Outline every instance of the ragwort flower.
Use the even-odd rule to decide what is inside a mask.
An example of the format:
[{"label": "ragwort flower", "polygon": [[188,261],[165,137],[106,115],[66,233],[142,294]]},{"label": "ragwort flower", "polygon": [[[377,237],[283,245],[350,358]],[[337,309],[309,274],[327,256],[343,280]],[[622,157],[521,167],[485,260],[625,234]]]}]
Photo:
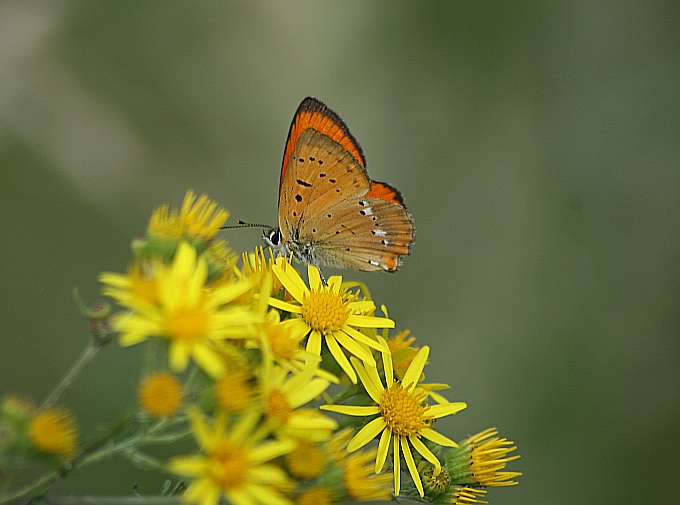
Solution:
[{"label": "ragwort flower", "polygon": [[288,293],[292,295],[297,304],[290,303],[270,297],[269,305],[297,316],[284,322],[292,328],[292,337],[301,336],[308,337],[306,350],[316,356],[320,356],[323,338],[331,354],[353,383],[357,382],[356,373],[343,352],[343,348],[366,363],[375,365],[375,361],[370,350],[384,351],[386,346],[360,332],[355,328],[394,328],[394,322],[390,319],[366,315],[374,311],[375,307],[373,302],[365,300],[360,301],[352,300],[347,292],[341,288],[342,280],[340,276],[329,277],[327,286],[323,284],[317,268],[311,265],[308,266],[309,289],[295,269],[280,256],[272,268],[274,273]]},{"label": "ragwort flower", "polygon": [[231,425],[225,413],[219,413],[213,425],[209,425],[200,410],[194,409],[189,412],[193,433],[205,455],[175,457],[169,463],[170,470],[178,474],[194,479],[182,497],[185,501],[202,505],[218,505],[223,497],[230,503],[236,505],[291,505],[290,501],[279,493],[279,488],[290,487],[291,483],[283,470],[270,462],[294,449],[295,445],[292,441],[271,440],[261,441],[266,432],[262,432],[262,436],[257,435],[257,424],[260,416],[259,412],[254,411],[241,415]]},{"label": "ragwort flower", "polygon": [[240,281],[229,284],[216,286],[207,285],[208,266],[204,256],[198,256],[196,250],[186,242],[181,242],[170,266],[157,262],[149,263],[148,281],[144,290],[137,290],[135,286],[140,284],[134,277],[111,273],[100,274],[100,281],[106,286],[102,292],[118,301],[131,311],[118,314],[113,319],[113,328],[121,333],[120,342],[122,346],[132,346],[155,336],[166,339],[169,344],[169,364],[173,372],[185,371],[191,358],[214,379],[224,374],[225,366],[213,344],[224,339],[249,337],[254,333],[253,324],[259,320],[248,307],[234,305],[230,303],[250,289],[249,281]]},{"label": "ragwort flower", "polygon": [[439,473],[441,466],[439,461],[423,442],[421,437],[442,446],[457,447],[456,443],[430,427],[433,420],[455,413],[465,408],[466,404],[462,402],[449,403],[430,406],[425,403],[427,394],[418,388],[418,381],[421,375],[429,353],[429,347],[425,346],[419,350],[405,373],[402,381],[395,381],[389,353],[383,353],[383,359],[387,386],[383,385],[376,368],[362,364],[353,359],[353,363],[368,394],[376,404],[372,406],[352,406],[332,405],[320,406],[321,409],[359,417],[377,416],[359,431],[348,444],[347,451],[352,452],[366,445],[380,434],[378,449],[375,465],[375,472],[379,473],[384,466],[391,443],[393,455],[394,489],[395,496],[399,494],[401,465],[399,456],[403,454],[407,467],[421,496],[424,494],[421,480],[411,450],[411,446],[425,459],[435,466],[435,473]]},{"label": "ragwort flower", "polygon": [[55,407],[48,409],[39,411],[35,413],[29,421],[28,430],[29,439],[33,447],[42,453],[66,457],[70,457],[74,455],[77,447],[78,429],[75,419],[68,409],[61,407]]}]

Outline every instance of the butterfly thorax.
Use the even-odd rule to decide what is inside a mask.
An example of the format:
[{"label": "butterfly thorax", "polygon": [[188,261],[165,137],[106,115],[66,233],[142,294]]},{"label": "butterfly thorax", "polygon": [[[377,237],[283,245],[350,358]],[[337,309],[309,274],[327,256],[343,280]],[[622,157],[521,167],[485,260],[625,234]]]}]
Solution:
[{"label": "butterfly thorax", "polygon": [[280,229],[278,228],[272,228],[263,232],[263,239],[267,246],[271,247],[275,255],[280,255],[286,257],[292,255],[296,260],[306,264],[319,265],[314,253],[314,248],[312,244],[299,244],[298,232],[292,241],[285,241]]}]

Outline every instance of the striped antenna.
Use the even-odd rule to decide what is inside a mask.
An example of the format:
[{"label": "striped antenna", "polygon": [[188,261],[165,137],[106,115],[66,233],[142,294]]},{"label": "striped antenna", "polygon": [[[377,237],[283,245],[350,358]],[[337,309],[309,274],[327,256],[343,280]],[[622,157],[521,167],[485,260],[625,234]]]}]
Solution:
[{"label": "striped antenna", "polygon": [[256,227],[268,229],[272,227],[270,225],[260,224],[248,223],[238,219],[237,224],[238,225],[224,226],[219,229],[224,229],[245,228]]}]

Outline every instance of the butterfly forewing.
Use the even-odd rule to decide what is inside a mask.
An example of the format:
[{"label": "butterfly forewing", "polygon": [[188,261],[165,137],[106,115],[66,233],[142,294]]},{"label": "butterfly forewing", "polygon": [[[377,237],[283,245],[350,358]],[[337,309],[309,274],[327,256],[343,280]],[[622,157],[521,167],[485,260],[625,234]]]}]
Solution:
[{"label": "butterfly forewing", "polygon": [[366,194],[371,186],[364,169],[349,152],[328,136],[312,129],[307,129],[300,136],[288,161],[283,184],[286,189],[281,195],[281,202],[279,208],[279,221],[285,240],[293,236],[294,230],[299,230],[299,240],[307,240],[305,224],[307,220],[337,203],[341,203]]}]

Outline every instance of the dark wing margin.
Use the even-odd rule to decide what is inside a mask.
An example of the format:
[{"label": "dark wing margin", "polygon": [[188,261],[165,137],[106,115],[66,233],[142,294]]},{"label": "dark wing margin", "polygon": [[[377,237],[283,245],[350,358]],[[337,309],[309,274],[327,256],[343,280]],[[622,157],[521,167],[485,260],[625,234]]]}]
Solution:
[{"label": "dark wing margin", "polygon": [[285,146],[280,178],[280,192],[289,159],[301,134],[309,128],[316,130],[337,142],[347,151],[365,168],[366,163],[363,153],[358,143],[342,119],[322,102],[313,97],[307,97],[302,101],[297,110],[292,121]]},{"label": "dark wing margin", "polygon": [[398,204],[403,206],[404,204],[403,198],[400,192],[395,188],[387,183],[372,181],[371,187],[369,191],[366,195],[368,197],[378,198],[389,202]]}]

